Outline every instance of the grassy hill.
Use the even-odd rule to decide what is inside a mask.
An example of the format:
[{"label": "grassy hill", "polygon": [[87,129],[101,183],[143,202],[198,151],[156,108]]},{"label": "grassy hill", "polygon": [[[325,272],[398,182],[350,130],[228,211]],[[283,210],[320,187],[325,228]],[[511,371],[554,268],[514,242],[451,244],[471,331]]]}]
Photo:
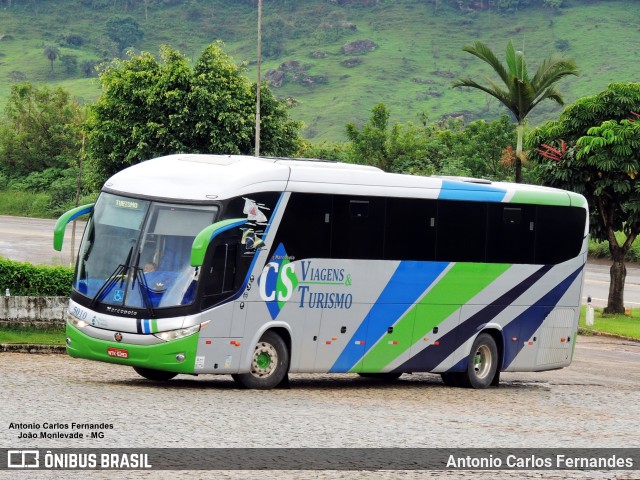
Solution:
[{"label": "grassy hill", "polygon": [[[305,121],[305,136],[315,142],[343,140],[345,123],[366,121],[375,102],[384,102],[392,113],[392,121],[419,121],[419,115],[425,112],[432,121],[443,115],[464,115],[469,119],[493,119],[506,111],[482,92],[451,88],[452,79],[462,76],[479,77],[489,71],[483,62],[462,51],[463,46],[479,40],[487,43],[502,56],[509,39],[524,50],[532,67],[551,53],[561,53],[576,60],[582,75],[559,84],[568,102],[603,90],[612,81],[639,81],[640,2],[636,0],[566,0],[560,10],[532,6],[515,12],[500,12],[492,8],[461,11],[456,1],[404,0],[263,0],[263,75],[283,84],[272,89],[279,98],[291,98],[293,118]],[[247,61],[247,77],[256,80],[257,9],[253,0],[10,0],[4,0],[0,5],[0,108],[4,105],[12,83],[23,81],[62,87],[83,101],[92,102],[101,92],[95,76],[87,78],[81,68],[87,61],[100,62],[121,54],[120,46],[109,35],[109,23],[130,17],[138,24],[139,37],[131,45],[135,51],[145,50],[156,54],[161,43],[170,45],[191,58],[197,58],[206,44],[221,38],[236,62]],[[550,103],[542,103],[531,118],[533,124],[556,117],[561,109]],[[44,53],[46,46],[56,46],[59,55],[52,65]],[[349,51],[360,46],[364,51]]]}]

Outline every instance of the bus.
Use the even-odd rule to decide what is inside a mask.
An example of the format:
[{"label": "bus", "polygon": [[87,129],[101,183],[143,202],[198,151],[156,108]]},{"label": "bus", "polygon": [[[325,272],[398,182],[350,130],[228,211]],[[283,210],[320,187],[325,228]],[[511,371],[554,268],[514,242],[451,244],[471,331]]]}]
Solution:
[{"label": "bus", "polygon": [[392,381],[405,373],[428,372],[440,374],[445,385],[480,388],[498,385],[501,372],[541,371],[566,367],[571,363],[576,340],[588,237],[588,206],[584,197],[576,193],[539,186],[454,177],[429,177],[387,173],[374,167],[318,160],[198,154],[176,154],[148,160],[125,169],[107,179],[95,204],[75,208],[57,219],[53,247],[60,251],[66,225],[78,216],[89,215],[77,258],[66,324],[66,348],[69,356],[131,366],[141,376],[154,381],[168,380],[179,374],[230,374],[241,388],[268,389],[287,384],[289,373],[353,373]]}]

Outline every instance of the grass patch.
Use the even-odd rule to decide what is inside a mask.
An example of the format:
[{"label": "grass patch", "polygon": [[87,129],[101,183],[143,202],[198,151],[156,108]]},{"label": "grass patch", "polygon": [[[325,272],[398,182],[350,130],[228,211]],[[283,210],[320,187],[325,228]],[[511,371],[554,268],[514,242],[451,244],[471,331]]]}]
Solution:
[{"label": "grass patch", "polygon": [[51,198],[48,193],[37,193],[22,191],[10,191],[0,191],[0,214],[18,216],[47,218],[51,217],[51,210],[49,207]]},{"label": "grass patch", "polygon": [[586,326],[586,307],[582,307],[579,323],[579,327],[585,332],[597,332],[618,335],[636,340],[640,340],[640,309],[630,309],[627,314],[622,315],[618,314],[614,315],[607,314],[603,314],[603,309],[594,308],[594,326]]},{"label": "grass patch", "polygon": [[29,344],[52,345],[65,345],[65,327],[57,327],[53,328],[39,329],[28,327],[6,327],[0,329],[0,343],[13,344]]},{"label": "grass patch", "polygon": [[[62,205],[52,205],[52,198],[50,193],[44,192],[35,192],[20,190],[4,190],[0,189],[0,215],[6,215],[37,218],[57,218],[63,213],[76,206],[72,202]],[[79,205],[96,202],[98,192],[81,197]]]}]

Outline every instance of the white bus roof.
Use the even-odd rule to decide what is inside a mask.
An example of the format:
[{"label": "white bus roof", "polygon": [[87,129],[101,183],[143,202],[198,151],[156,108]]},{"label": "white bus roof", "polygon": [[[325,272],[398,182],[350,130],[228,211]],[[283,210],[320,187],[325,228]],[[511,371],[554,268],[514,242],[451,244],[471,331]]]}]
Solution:
[{"label": "white bus roof", "polygon": [[105,183],[103,190],[121,194],[187,202],[191,201],[202,202],[226,199],[262,191],[283,191],[370,196],[381,196],[528,203],[586,206],[586,200],[581,195],[547,187],[477,180],[459,177],[428,177],[387,173],[375,167],[328,161],[297,159],[257,157],[234,155],[176,154],[145,161],[118,172]]}]

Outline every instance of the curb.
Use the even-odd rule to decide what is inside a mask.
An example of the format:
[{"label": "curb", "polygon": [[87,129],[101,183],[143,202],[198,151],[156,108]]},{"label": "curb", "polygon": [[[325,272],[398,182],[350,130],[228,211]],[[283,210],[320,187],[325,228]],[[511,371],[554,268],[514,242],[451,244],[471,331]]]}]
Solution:
[{"label": "curb", "polygon": [[613,338],[638,343],[640,342],[638,339],[610,333],[593,330],[587,329],[583,327],[578,327],[578,335],[591,336],[599,336]]},{"label": "curb", "polygon": [[0,353],[23,353],[46,354],[66,354],[66,346],[62,345],[53,345],[31,344],[8,344],[4,343],[0,345]]}]

